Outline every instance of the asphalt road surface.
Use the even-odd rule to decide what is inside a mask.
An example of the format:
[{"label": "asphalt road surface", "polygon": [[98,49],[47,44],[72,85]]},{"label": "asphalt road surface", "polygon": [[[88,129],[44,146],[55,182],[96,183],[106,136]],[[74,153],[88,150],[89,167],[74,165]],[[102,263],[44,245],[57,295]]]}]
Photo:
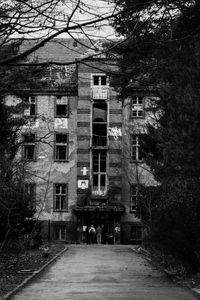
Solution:
[{"label": "asphalt road surface", "polygon": [[34,279],[19,292],[10,299],[19,300],[98,300],[102,299],[109,300],[174,300],[190,300],[197,299],[190,290],[179,286],[173,283],[162,274],[157,271],[142,257],[131,250],[131,246],[115,245],[72,245],[58,260]]}]

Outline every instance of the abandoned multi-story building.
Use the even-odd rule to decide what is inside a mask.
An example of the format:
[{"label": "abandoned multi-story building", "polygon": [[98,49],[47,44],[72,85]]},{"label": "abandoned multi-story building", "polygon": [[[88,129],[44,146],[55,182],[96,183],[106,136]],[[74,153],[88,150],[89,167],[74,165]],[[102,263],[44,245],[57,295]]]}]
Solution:
[{"label": "abandoned multi-story building", "polygon": [[[95,225],[93,226],[104,225],[108,233],[112,236],[116,224],[120,226],[120,243],[132,243],[140,241],[142,232],[141,222],[136,213],[137,208],[138,182],[148,184],[153,180],[143,162],[140,153],[140,134],[145,122],[144,106],[147,95],[142,91],[135,91],[131,99],[126,99],[124,106],[117,98],[117,94],[110,83],[111,69],[116,67],[115,62],[104,57],[97,55],[91,58],[91,51],[72,40],[64,40],[52,41],[37,51],[34,55],[39,60],[46,60],[58,62],[62,65],[52,64],[41,80],[50,82],[47,88],[21,91],[21,97],[11,96],[7,97],[8,106],[23,100],[26,104],[24,114],[31,120],[23,129],[22,140],[23,138],[22,156],[29,171],[26,176],[27,188],[32,197],[37,209],[36,216],[42,223],[42,233],[44,238],[69,242],[76,242],[76,231],[78,226]],[[68,64],[74,60],[75,64]]]}]

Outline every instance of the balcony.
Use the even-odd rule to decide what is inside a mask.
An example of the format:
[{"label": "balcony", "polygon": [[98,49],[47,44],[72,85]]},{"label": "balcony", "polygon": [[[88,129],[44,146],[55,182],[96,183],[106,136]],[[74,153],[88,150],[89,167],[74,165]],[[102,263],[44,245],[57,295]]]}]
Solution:
[{"label": "balcony", "polygon": [[93,100],[108,100],[109,88],[108,86],[93,86],[91,89],[91,95]]}]

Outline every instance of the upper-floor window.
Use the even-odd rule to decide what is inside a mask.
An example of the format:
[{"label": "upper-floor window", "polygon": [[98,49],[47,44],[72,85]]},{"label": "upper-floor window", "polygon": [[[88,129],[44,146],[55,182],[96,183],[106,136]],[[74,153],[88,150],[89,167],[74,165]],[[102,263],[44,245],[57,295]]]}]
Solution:
[{"label": "upper-floor window", "polygon": [[132,135],[131,140],[131,160],[134,161],[142,161],[142,155],[141,151],[140,142],[141,136],[139,135]]},{"label": "upper-floor window", "polygon": [[68,97],[66,96],[58,96],[56,97],[55,112],[55,116],[58,117],[68,117],[69,112],[69,108]]},{"label": "upper-floor window", "polygon": [[107,84],[107,76],[105,75],[93,75],[93,86],[106,86]]},{"label": "upper-floor window", "polygon": [[35,134],[24,134],[23,137],[23,158],[27,160],[34,160],[36,158],[35,151]]},{"label": "upper-floor window", "polygon": [[26,108],[24,110],[24,115],[30,116],[34,116],[36,113],[36,96],[26,96],[23,98],[26,105]]},{"label": "upper-floor window", "polygon": [[135,211],[137,207],[138,201],[138,187],[136,186],[132,186],[131,188],[130,203],[130,209],[131,211]]},{"label": "upper-floor window", "polygon": [[36,205],[36,184],[32,182],[33,183],[25,183],[24,189],[27,202],[28,206],[32,209],[35,209]]},{"label": "upper-floor window", "polygon": [[144,117],[144,97],[140,96],[135,96],[132,98],[131,113],[131,117],[136,118]]},{"label": "upper-floor window", "polygon": [[58,133],[56,133],[55,138],[55,160],[60,161],[64,161],[68,160],[68,134]]},{"label": "upper-floor window", "polygon": [[59,210],[67,210],[68,206],[67,199],[67,184],[55,184],[54,189],[54,209],[55,211]]}]

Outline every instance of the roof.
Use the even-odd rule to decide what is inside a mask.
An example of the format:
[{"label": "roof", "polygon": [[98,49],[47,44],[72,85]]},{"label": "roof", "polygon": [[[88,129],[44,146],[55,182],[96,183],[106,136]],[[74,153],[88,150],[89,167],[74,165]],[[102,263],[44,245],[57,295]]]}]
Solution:
[{"label": "roof", "polygon": [[[75,61],[75,59],[79,58],[87,52],[91,53],[91,48],[95,49],[95,47],[99,42],[99,40],[95,40],[91,41],[88,39],[78,39],[77,41],[73,39],[67,39],[61,38],[63,39],[54,39],[48,42],[37,50],[28,56],[29,60],[31,60],[31,61],[36,59],[40,62],[54,61],[55,62],[64,62],[68,63],[74,61]],[[20,47],[20,52],[22,52],[32,47],[38,43],[42,41],[39,40],[24,40],[21,46]]]}]

